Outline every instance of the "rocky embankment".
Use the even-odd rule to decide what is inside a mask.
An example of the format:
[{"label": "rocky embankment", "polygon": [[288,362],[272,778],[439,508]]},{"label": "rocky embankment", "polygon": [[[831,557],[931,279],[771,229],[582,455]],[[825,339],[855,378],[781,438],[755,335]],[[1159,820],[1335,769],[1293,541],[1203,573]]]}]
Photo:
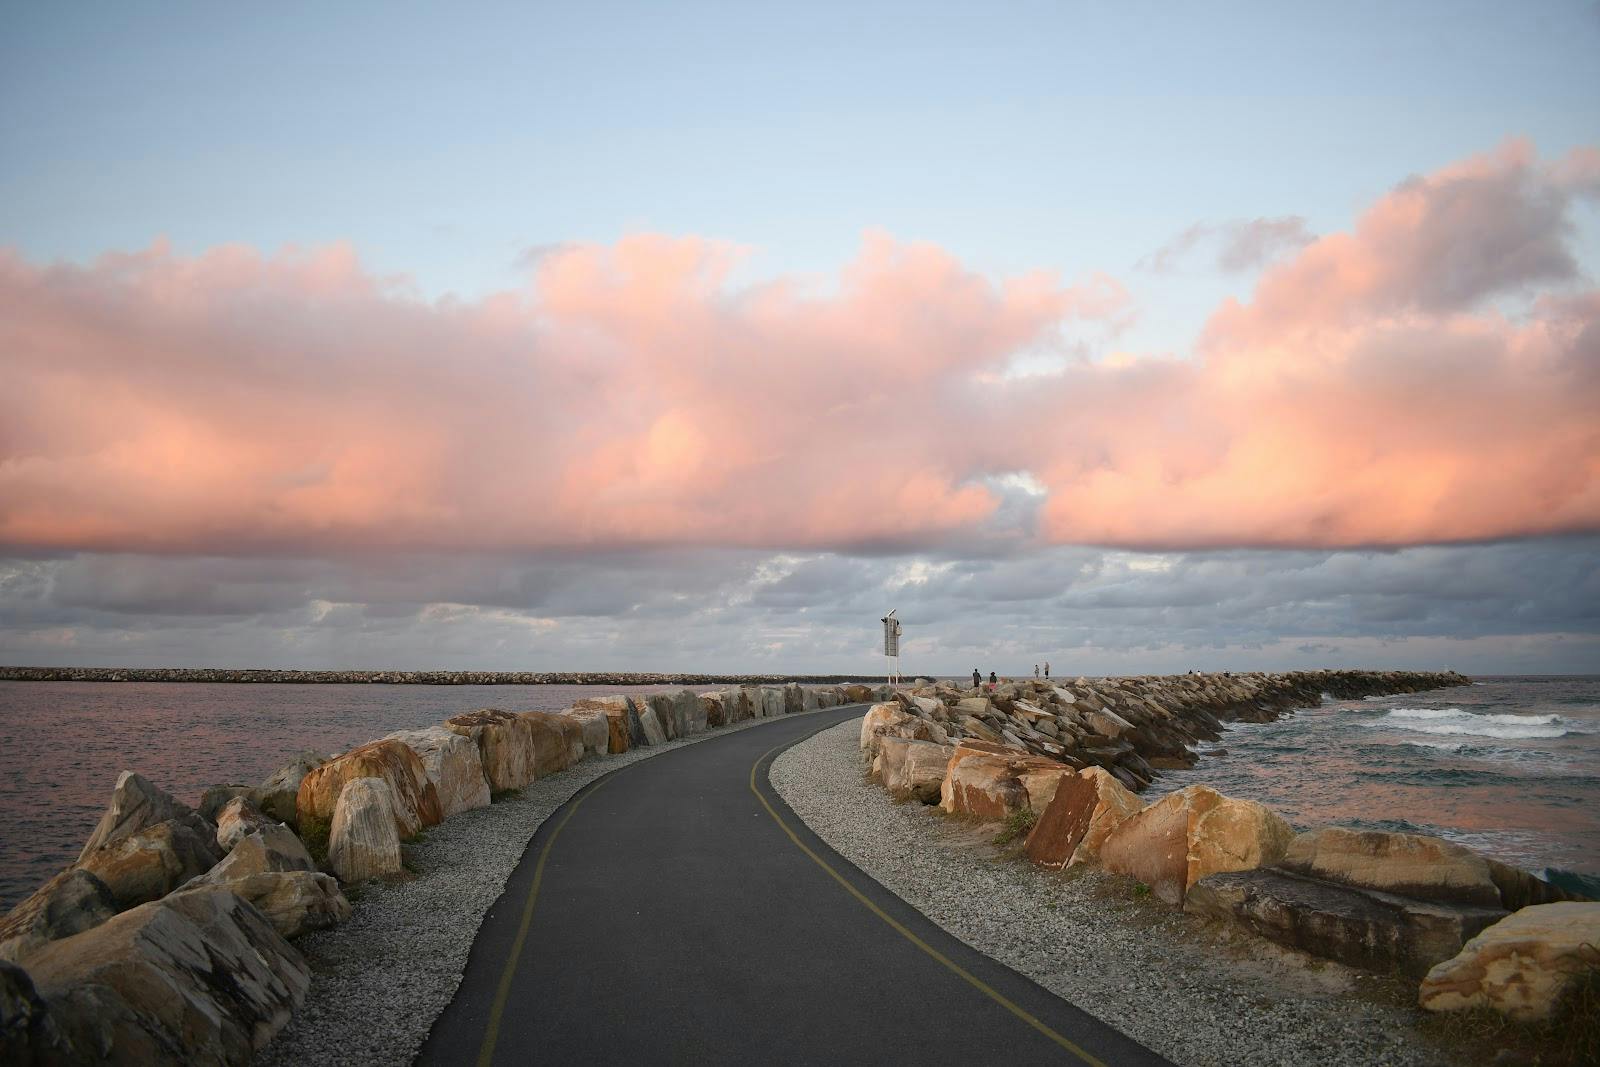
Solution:
[{"label": "rocky embankment", "polygon": [[214,785],[190,807],[131,770],[120,775],[109,805],[76,861],[0,918],[0,1064],[247,1063],[288,1023],[311,983],[311,971],[293,941],[348,920],[354,909],[344,890],[372,879],[405,879],[403,842],[455,815],[482,808],[586,761],[659,745],[750,720],[888,697],[885,686],[791,684],[583,700],[560,713],[479,709],[426,728],[402,731],[332,756],[304,752],[259,785]]},{"label": "rocky embankment", "polygon": [[621,672],[402,671],[394,670],[294,670],[207,668],[24,667],[0,666],[0,681],[153,682],[212,683],[478,685],[768,685],[795,682],[810,684],[838,684],[865,681],[858,675],[730,675],[679,673]]},{"label": "rocky embankment", "polygon": [[1600,906],[1520,870],[1435,837],[1323,827],[1299,833],[1266,807],[1195,784],[1146,805],[1137,794],[1162,767],[1190,765],[1195,741],[1218,737],[1224,720],[1265,721],[1294,706],[1316,705],[1323,693],[1346,698],[1466,684],[1461,675],[1342,671],[1255,675],[1079,680],[1060,684],[1026,681],[965,690],[934,684],[905,690],[871,709],[861,722],[860,745],[874,778],[899,799],[916,799],[966,819],[1003,821],[1025,837],[1026,857],[1048,871],[1090,865],[1134,880],[1155,897],[1194,916],[1231,923],[1286,946],[1360,968],[1421,978],[1419,1002],[1434,1011],[1487,1006],[1518,1020],[1544,1019],[1561,1010],[1564,995],[1600,966]]}]

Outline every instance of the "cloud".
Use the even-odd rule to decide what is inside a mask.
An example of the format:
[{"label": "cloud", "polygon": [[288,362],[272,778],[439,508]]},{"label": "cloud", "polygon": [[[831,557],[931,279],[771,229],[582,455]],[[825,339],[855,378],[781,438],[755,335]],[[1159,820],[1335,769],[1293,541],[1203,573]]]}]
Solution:
[{"label": "cloud", "polygon": [[1303,217],[1291,216],[1228,221],[1218,224],[1197,224],[1188,228],[1161,248],[1140,261],[1139,267],[1159,273],[1175,271],[1183,259],[1197,248],[1207,244],[1216,245],[1214,264],[1219,270],[1230,273],[1241,273],[1257,269],[1314,241]]},{"label": "cloud", "polygon": [[[938,248],[873,233],[831,286],[784,278],[736,289],[729,279],[747,251],[727,242],[649,235],[542,250],[526,287],[473,301],[422,301],[403,279],[372,276],[346,246],[265,255],[237,246],[184,258],[162,245],[81,265],[36,266],[11,253],[0,262],[0,547],[15,553],[82,551],[311,558],[411,552],[607,554],[687,545],[878,554],[963,550],[989,556],[1041,541],[1167,550],[1237,546],[1340,547],[1471,541],[1600,530],[1600,291],[1583,289],[1570,247],[1572,202],[1596,192],[1600,153],[1585,149],[1545,164],[1517,142],[1400,184],[1342,233],[1324,235],[1263,274],[1248,302],[1226,301],[1211,317],[1191,359],[1066,360],[1046,374],[1007,375],[1029,353],[1061,350],[1075,325],[1117,323],[1128,313],[1126,291],[1102,274],[1071,285],[1045,273],[991,281]],[[1235,244],[1244,258],[1273,243],[1271,227]]]}]

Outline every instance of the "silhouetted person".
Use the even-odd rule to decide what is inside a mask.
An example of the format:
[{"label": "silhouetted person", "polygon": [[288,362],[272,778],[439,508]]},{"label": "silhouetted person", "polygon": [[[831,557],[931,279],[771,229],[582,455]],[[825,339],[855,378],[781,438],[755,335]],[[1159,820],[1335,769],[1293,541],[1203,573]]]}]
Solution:
[{"label": "silhouetted person", "polygon": [[974,689],[977,689],[981,687],[981,675],[978,669],[975,668],[972,673]]},{"label": "silhouetted person", "polygon": [[989,687],[992,692],[997,687],[997,678],[995,672],[991,671],[989,677]]},{"label": "silhouetted person", "polygon": [[1048,660],[1044,665],[1044,677],[1048,680],[1051,676],[1051,668]]}]

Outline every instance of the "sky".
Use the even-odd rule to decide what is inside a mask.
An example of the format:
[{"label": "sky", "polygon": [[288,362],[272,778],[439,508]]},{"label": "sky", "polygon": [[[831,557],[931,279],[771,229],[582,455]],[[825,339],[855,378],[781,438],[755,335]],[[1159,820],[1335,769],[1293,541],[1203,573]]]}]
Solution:
[{"label": "sky", "polygon": [[251,13],[202,5],[0,7],[0,663],[870,673],[880,669],[878,616],[897,608],[907,673],[1145,672],[1333,666],[1450,667],[1478,674],[1600,672],[1600,12],[1596,4],[857,4],[279,5]]}]

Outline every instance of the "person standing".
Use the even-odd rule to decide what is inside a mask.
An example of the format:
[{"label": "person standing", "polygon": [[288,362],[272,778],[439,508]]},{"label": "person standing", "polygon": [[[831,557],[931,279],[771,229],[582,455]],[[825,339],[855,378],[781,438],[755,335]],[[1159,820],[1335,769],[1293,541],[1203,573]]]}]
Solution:
[{"label": "person standing", "polygon": [[991,692],[994,691],[997,686],[997,678],[995,672],[991,671],[989,675],[989,688]]},{"label": "person standing", "polygon": [[1038,664],[1035,664],[1033,668],[1034,674],[1036,680],[1040,678],[1040,668]]},{"label": "person standing", "polygon": [[1048,680],[1051,676],[1051,670],[1049,662],[1047,660],[1044,666],[1044,677]]},{"label": "person standing", "polygon": [[978,690],[981,686],[981,676],[980,671],[975,667],[972,673],[973,683],[973,688]]}]

